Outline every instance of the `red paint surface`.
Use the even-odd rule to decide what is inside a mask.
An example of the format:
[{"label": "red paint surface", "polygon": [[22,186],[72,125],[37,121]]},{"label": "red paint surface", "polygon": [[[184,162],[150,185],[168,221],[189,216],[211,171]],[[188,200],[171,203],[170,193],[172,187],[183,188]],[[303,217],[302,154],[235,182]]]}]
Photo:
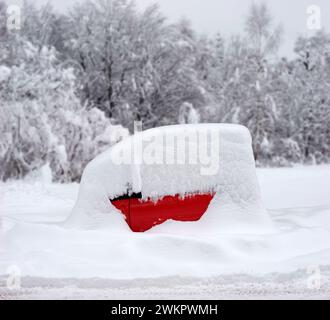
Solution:
[{"label": "red paint surface", "polygon": [[179,195],[173,196],[167,196],[156,202],[149,200],[143,200],[136,198],[131,198],[111,201],[113,205],[125,215],[126,221],[133,232],[143,232],[148,230],[154,226],[162,223],[169,219],[180,221],[196,221],[200,219],[207,209],[210,203],[213,198],[214,194],[189,195],[182,199]]}]

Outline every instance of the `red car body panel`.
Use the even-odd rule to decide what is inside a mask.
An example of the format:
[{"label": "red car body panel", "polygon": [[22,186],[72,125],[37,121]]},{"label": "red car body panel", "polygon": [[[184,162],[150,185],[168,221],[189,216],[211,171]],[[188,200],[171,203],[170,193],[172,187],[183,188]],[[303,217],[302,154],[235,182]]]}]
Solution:
[{"label": "red car body panel", "polygon": [[162,223],[170,219],[178,221],[196,221],[200,219],[207,209],[215,194],[196,194],[186,196],[183,198],[178,195],[174,196],[166,196],[156,202],[149,200],[142,200],[136,197],[128,197],[124,199],[111,200],[112,204],[125,215],[128,224],[132,231],[137,232],[143,232],[149,230],[154,226]]}]

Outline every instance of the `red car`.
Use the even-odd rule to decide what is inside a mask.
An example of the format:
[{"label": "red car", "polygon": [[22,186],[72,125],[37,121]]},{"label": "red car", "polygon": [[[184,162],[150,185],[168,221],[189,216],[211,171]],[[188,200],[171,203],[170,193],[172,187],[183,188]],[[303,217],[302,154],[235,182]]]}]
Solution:
[{"label": "red car", "polygon": [[142,196],[140,192],[139,194],[125,195],[111,200],[112,204],[125,215],[128,224],[132,231],[137,232],[143,232],[148,230],[154,226],[162,223],[170,219],[178,221],[196,221],[200,219],[207,209],[215,194],[200,194],[188,195],[183,198],[178,195],[174,196],[166,196],[156,202],[152,200],[142,200]]}]

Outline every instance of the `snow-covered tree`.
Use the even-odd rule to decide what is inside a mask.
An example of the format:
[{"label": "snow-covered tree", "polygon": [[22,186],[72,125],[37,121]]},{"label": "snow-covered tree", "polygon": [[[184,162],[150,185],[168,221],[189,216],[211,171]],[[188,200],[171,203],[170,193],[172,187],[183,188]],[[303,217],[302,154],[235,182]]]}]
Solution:
[{"label": "snow-covered tree", "polygon": [[182,124],[190,124],[199,123],[200,121],[200,116],[198,112],[191,103],[185,102],[181,105],[179,113],[179,123]]},{"label": "snow-covered tree", "polygon": [[302,149],[305,160],[315,162],[322,162],[329,158],[329,142],[330,132],[329,128],[330,112],[330,83],[329,72],[330,62],[329,58],[330,54],[330,36],[322,31],[309,38],[301,37],[296,41],[295,51],[298,57],[294,65],[294,96],[297,102],[296,118],[298,141]]},{"label": "snow-covered tree", "polygon": [[82,88],[83,100],[105,111],[107,116],[123,124],[131,127],[133,120],[143,120],[145,128],[151,127],[161,124],[169,124],[177,121],[180,106],[183,102],[187,101],[199,107],[203,106],[205,100],[202,81],[205,76],[206,69],[201,70],[206,60],[202,50],[203,46],[188,22],[182,21],[176,25],[170,25],[166,23],[157,6],[151,6],[141,13],[136,10],[134,2],[130,2],[123,0],[107,0],[86,3],[77,5],[72,12],[70,18],[72,31],[68,37],[68,51],[72,59],[77,62]]},{"label": "snow-covered tree", "polygon": [[[97,154],[104,149],[104,139],[98,144],[98,136],[103,135],[105,131],[109,130],[110,122],[98,111],[94,109],[90,110],[83,106],[75,93],[75,78],[72,68],[65,69],[57,62],[55,50],[44,47],[40,50],[29,42],[21,41],[20,50],[25,52],[19,56],[25,57],[20,64],[9,67],[1,66],[2,74],[0,85],[0,126],[1,130],[0,143],[0,175],[3,180],[16,177],[23,177],[31,171],[37,170],[47,163],[51,166],[54,180],[65,181],[78,180],[86,163],[92,159]],[[107,146],[112,145],[109,140]]]},{"label": "snow-covered tree", "polygon": [[222,42],[217,35],[215,43],[215,69],[217,73],[212,79],[212,86],[218,101],[218,113],[219,121],[241,123],[247,126],[251,131],[253,138],[253,146],[256,159],[262,158],[268,156],[270,151],[270,145],[269,141],[274,133],[276,123],[279,113],[277,107],[276,100],[272,94],[273,78],[269,57],[275,53],[279,46],[281,39],[281,27],[273,27],[271,16],[265,3],[253,3],[250,8],[249,14],[246,21],[246,34],[245,38],[237,36],[232,38],[224,51]]},{"label": "snow-covered tree", "polygon": [[253,138],[253,144],[255,156],[257,160],[263,151],[262,146],[268,145],[269,136],[273,133],[277,115],[276,103],[274,99],[270,94],[271,79],[271,75],[268,69],[268,57],[276,52],[280,45],[282,30],[280,26],[274,28],[272,22],[272,18],[269,12],[268,8],[264,2],[259,4],[253,3],[250,8],[249,14],[246,21],[246,27],[248,51],[247,65],[249,86],[250,96],[245,111],[245,119],[240,119],[250,128]]},{"label": "snow-covered tree", "polygon": [[245,33],[226,39],[219,33],[212,37],[202,36],[195,32],[189,21],[184,19],[176,23],[169,23],[155,4],[139,11],[132,0],[89,0],[77,3],[66,13],[60,14],[49,5],[39,7],[29,0],[23,1],[22,14],[23,28],[18,32],[9,32],[6,28],[7,4],[0,1],[0,179],[19,178],[46,165],[51,168],[54,179],[58,181],[78,180],[86,163],[96,155],[129,133],[123,126],[132,130],[133,120],[142,120],[144,128],[179,123],[214,122],[227,122],[245,124],[252,132],[254,153],[259,164],[282,165],[303,161],[320,163],[330,161],[330,35],[323,30],[309,37],[301,36],[296,41],[294,59],[278,58],[276,54],[281,42],[281,27],[274,24],[266,3],[252,3],[245,24]]}]

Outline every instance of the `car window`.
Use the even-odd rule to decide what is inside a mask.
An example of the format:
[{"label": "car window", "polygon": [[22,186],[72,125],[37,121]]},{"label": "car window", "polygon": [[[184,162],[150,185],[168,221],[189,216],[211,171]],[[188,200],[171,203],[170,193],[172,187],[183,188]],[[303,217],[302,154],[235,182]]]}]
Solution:
[{"label": "car window", "polygon": [[115,201],[131,199],[140,199],[142,198],[142,194],[141,192],[139,193],[127,193],[124,195],[111,199],[111,201]]}]

